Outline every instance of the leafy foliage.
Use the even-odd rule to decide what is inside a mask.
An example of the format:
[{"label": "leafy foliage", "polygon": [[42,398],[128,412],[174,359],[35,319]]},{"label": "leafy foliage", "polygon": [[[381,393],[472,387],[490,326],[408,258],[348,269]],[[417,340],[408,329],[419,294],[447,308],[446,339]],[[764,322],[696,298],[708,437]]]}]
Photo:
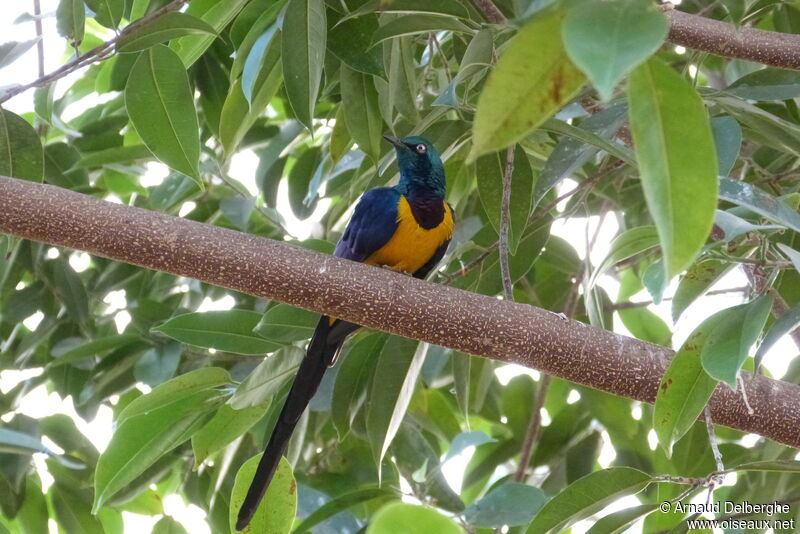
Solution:
[{"label": "leafy foliage", "polygon": [[[193,0],[185,10],[160,12],[165,0],[60,0],[54,17],[69,54],[115,38],[113,53],[80,73],[35,90],[32,110],[0,109],[0,173],[331,253],[361,192],[396,181],[393,149],[380,135],[426,135],[440,151],[446,164],[448,199],[458,215],[456,236],[433,281],[492,296],[502,294],[498,241],[506,148],[516,143],[511,189],[509,261],[515,301],[571,315],[596,327],[619,330],[667,346],[680,330],[694,330],[668,366],[654,408],[554,378],[543,400],[544,423],[521,482],[511,475],[517,468],[543,380],[519,374],[506,383],[498,363],[372,331],[354,334],[305,415],[251,528],[253,532],[378,533],[429,532],[559,532],[588,517],[594,532],[619,532],[640,521],[646,533],[680,528],[685,515],[658,511],[661,501],[693,498],[673,477],[707,477],[715,468],[705,426],[696,422],[720,379],[735,388],[741,368],[751,369],[800,322],[800,180],[800,77],[798,73],[684,51],[667,44],[665,15],[645,0],[496,1],[507,22],[492,25],[473,3],[454,0]],[[176,493],[205,512],[211,532],[228,532],[317,319],[315,314],[182,278],[0,235],[0,414],[0,533],[45,532],[49,516],[63,533],[122,532],[122,512],[163,516],[163,497]],[[765,502],[796,496],[800,488],[794,450],[719,427],[722,457],[738,483],[716,489],[714,499]],[[681,8],[766,29],[800,33],[800,10],[792,3],[699,0]],[[26,416],[24,400],[44,389],[70,401],[79,418],[114,417],[113,437],[99,449],[67,415]],[[588,216],[617,222],[598,263],[582,261],[584,237],[564,240],[558,228]],[[734,270],[750,282],[735,306],[722,310],[703,296]],[[0,69],[30,57],[35,40],[0,44]],[[175,518],[162,516],[152,532],[184,532]],[[800,366],[786,353],[787,382],[800,380]],[[647,298],[671,308],[673,322],[662,320]],[[460,488],[450,476],[453,466],[463,465]],[[697,321],[697,302],[715,307]],[[661,447],[652,451],[647,435],[654,429]],[[55,481],[41,485],[42,464]],[[400,501],[409,490],[420,504]]]}]

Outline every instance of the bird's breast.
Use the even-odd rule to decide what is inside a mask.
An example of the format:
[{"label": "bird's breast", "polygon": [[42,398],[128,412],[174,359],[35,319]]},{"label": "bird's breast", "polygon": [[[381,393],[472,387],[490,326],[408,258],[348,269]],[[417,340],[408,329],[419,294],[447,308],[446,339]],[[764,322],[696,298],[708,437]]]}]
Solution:
[{"label": "bird's breast", "polygon": [[[428,208],[421,203],[410,204],[404,194],[400,199],[398,205],[397,229],[391,239],[381,248],[370,256],[365,263],[373,265],[384,265],[394,270],[412,274],[424,266],[433,256],[439,247],[451,237],[454,224],[451,207],[440,199],[436,199],[436,203],[431,202]],[[439,222],[434,222],[437,217]]]}]

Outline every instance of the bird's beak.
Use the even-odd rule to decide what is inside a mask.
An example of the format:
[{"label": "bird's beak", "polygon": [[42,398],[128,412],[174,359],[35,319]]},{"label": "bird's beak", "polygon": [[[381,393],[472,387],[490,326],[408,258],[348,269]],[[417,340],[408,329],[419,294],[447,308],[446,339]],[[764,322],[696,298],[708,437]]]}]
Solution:
[{"label": "bird's beak", "polygon": [[400,140],[394,137],[390,136],[383,136],[385,140],[386,140],[390,143],[396,147],[401,148],[407,148],[405,144]]}]

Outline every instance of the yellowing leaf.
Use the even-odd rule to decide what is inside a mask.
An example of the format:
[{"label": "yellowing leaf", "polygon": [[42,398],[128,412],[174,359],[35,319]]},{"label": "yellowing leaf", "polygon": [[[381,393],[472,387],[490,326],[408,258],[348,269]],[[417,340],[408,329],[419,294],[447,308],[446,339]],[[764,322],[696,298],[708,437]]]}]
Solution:
[{"label": "yellowing leaf", "polygon": [[571,63],[562,44],[560,27],[563,13],[559,11],[551,11],[537,17],[519,30],[491,73],[479,98],[473,129],[473,147],[469,157],[472,161],[482,154],[500,150],[519,140],[555,113],[576,94],[585,81],[585,76]]}]

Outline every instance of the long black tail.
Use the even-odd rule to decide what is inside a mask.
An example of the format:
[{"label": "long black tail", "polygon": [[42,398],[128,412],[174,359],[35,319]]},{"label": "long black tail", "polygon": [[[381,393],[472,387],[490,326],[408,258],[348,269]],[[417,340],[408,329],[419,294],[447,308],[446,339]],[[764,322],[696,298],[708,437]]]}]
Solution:
[{"label": "long black tail", "polygon": [[249,524],[273,477],[281,457],[284,453],[295,427],[322,380],[326,369],[335,359],[336,354],[344,340],[342,336],[329,336],[331,328],[328,318],[323,315],[316,329],[281,412],[275,425],[274,429],[239,512],[236,529],[241,530]]}]

